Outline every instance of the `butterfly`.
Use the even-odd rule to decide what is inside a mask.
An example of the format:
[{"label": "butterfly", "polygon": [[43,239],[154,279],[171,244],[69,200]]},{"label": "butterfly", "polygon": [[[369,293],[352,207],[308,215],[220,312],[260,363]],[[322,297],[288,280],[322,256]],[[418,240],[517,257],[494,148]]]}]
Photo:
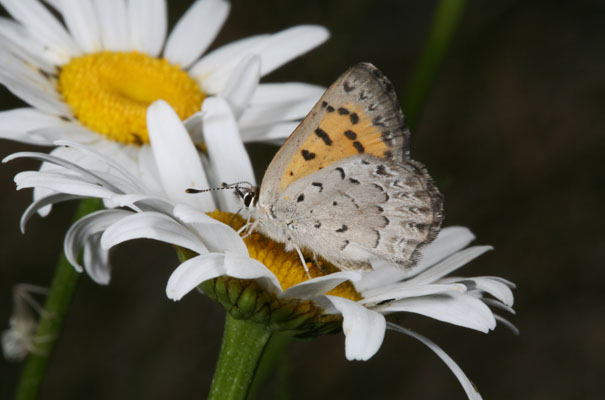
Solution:
[{"label": "butterfly", "polygon": [[236,191],[249,215],[253,219],[252,228],[280,243],[284,243],[287,251],[296,249],[302,258],[301,250],[321,257],[342,270],[369,269],[385,261],[403,268],[411,267],[417,262],[421,249],[436,237],[443,219],[443,198],[422,164],[410,158],[410,134],[391,82],[372,64],[360,63],[352,67],[330,86],[310,112],[277,152],[266,171],[260,187],[238,187]]}]

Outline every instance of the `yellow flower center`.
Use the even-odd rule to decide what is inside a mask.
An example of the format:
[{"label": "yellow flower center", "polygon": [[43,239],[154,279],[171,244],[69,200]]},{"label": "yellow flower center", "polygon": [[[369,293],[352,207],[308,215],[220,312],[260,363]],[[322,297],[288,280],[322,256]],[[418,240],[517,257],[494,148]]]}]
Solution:
[{"label": "yellow flower center", "polygon": [[80,122],[95,132],[100,133],[117,142],[141,144],[149,142],[146,120],[146,108],[156,100],[162,99],[169,103],[183,120],[200,110],[205,95],[194,80],[185,71],[163,59],[159,59],[137,52],[115,52],[105,51],[74,58],[61,68],[58,83],[58,88]]},{"label": "yellow flower center", "polygon": [[[309,279],[301,263],[301,260],[296,252],[285,252],[283,244],[274,241],[258,233],[254,233],[244,239],[244,241],[249,251],[250,257],[259,261],[275,274],[284,290]],[[354,286],[351,282],[346,281],[325,294],[337,296],[357,301],[362,299],[361,294],[355,290]],[[218,210],[207,214],[211,217],[224,223],[229,224],[233,229],[237,230],[242,227],[245,222],[239,215],[234,217],[231,213],[222,212]],[[307,267],[312,278],[323,276],[339,271],[336,267],[320,259],[319,262],[321,269],[313,262],[307,262]]]}]

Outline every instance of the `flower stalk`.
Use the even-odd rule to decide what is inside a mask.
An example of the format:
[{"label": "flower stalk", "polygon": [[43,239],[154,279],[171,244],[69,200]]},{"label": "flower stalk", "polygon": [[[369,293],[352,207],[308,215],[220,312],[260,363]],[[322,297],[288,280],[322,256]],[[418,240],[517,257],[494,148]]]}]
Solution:
[{"label": "flower stalk", "polygon": [[449,49],[465,10],[467,0],[440,0],[434,12],[431,27],[425,43],[410,80],[403,100],[403,104],[407,123],[411,128],[415,128],[422,112],[427,98],[438,71]]},{"label": "flower stalk", "polygon": [[272,334],[266,325],[256,323],[251,320],[243,319],[239,320],[227,312],[223,339],[215,372],[208,397],[209,400],[238,400],[246,398],[265,348]]},{"label": "flower stalk", "polygon": [[[62,328],[64,319],[67,313],[80,275],[69,262],[63,252],[58,262],[44,307],[44,311],[41,315],[36,335],[36,348],[28,358],[24,367],[16,392],[15,400],[32,400],[37,398],[47,369],[54,346]],[[102,200],[94,198],[82,199],[73,221],[78,220],[86,215],[103,208]]]}]

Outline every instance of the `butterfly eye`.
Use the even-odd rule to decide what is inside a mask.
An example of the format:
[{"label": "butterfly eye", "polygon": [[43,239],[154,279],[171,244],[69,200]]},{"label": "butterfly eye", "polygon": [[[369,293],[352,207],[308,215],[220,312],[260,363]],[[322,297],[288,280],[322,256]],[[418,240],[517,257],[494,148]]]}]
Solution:
[{"label": "butterfly eye", "polygon": [[248,192],[244,194],[243,198],[244,206],[246,207],[250,207],[250,203],[251,205],[253,198],[254,200],[254,194],[250,192]]}]

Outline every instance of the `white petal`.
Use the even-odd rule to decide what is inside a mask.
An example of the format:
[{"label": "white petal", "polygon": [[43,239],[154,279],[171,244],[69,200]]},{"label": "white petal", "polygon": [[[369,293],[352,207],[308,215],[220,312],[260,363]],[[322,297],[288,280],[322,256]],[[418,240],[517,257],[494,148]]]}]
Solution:
[{"label": "white petal", "polygon": [[183,123],[186,129],[189,133],[192,141],[195,143],[203,143],[203,114],[200,110],[186,119]]},{"label": "white petal", "polygon": [[110,225],[133,213],[122,210],[101,210],[84,216],[73,224],[68,231],[65,237],[64,244],[64,252],[68,261],[72,264],[77,271],[81,272],[82,268],[78,262],[79,255],[85,244],[91,236],[103,231]]},{"label": "white petal", "polygon": [[394,283],[410,277],[410,276],[419,274],[439,261],[463,248],[474,239],[474,235],[466,228],[462,227],[447,227],[442,229],[435,240],[422,250],[422,255],[421,259],[417,265],[411,269],[402,269],[394,265],[377,268],[364,274],[364,279],[355,285],[358,291],[369,292],[374,289],[379,292],[383,291]]},{"label": "white petal", "polygon": [[254,279],[261,284],[261,288],[266,288],[272,291],[277,291],[281,292],[281,286],[278,279],[265,265],[260,262],[245,255],[235,253],[227,251],[225,254],[225,258],[224,267],[227,275],[239,279]]},{"label": "white petal", "polygon": [[156,163],[151,146],[141,146],[138,157],[138,166],[139,178],[143,187],[145,187],[146,191],[152,194],[160,197],[169,198],[168,194],[165,192]]},{"label": "white petal", "polygon": [[431,267],[414,277],[408,280],[406,284],[413,285],[418,285],[433,282],[439,279],[453,271],[467,264],[471,261],[485,252],[494,249],[490,246],[474,246],[456,253],[437,264]]},{"label": "white petal", "polygon": [[514,296],[510,288],[505,284],[501,282],[491,278],[487,277],[475,277],[471,278],[462,278],[458,280],[461,281],[469,280],[475,283],[478,290],[485,292],[490,294],[507,306],[512,307],[514,303]]},{"label": "white petal", "polygon": [[234,229],[227,225],[210,217],[204,213],[189,206],[182,204],[178,204],[174,209],[174,215],[193,228],[197,233],[210,252],[223,252],[228,251],[246,256],[249,255],[246,245],[240,236]]},{"label": "white petal", "polygon": [[[29,158],[48,162],[65,168],[65,169],[42,172],[32,172],[34,171],[22,172],[16,176],[22,175],[20,179],[39,179],[42,175],[54,179],[70,181],[70,179],[75,183],[83,182],[84,183],[92,183],[97,185],[101,188],[109,190],[116,193],[120,193],[120,190],[115,186],[113,182],[106,179],[98,173],[99,171],[92,171],[86,168],[86,164],[82,166],[76,164],[68,159],[62,158],[52,154],[39,153],[35,152],[19,152],[10,155],[4,158],[3,162],[8,162],[18,158]],[[17,182],[17,176],[14,181]]]},{"label": "white petal", "polygon": [[179,300],[186,294],[205,281],[220,276],[229,276],[241,279],[258,279],[271,285],[274,290],[279,288],[279,283],[276,278],[264,265],[257,261],[248,257],[229,253],[210,253],[192,258],[181,264],[173,273],[169,279],[166,290],[167,295],[170,299]]},{"label": "white petal", "polygon": [[128,23],[128,14],[125,0],[94,0],[100,27],[103,49],[113,51],[127,51],[133,49],[130,38],[130,33]]},{"label": "white petal", "polygon": [[356,271],[343,271],[334,273],[305,281],[295,285],[285,290],[280,296],[283,298],[296,298],[306,300],[321,294],[324,294],[333,289],[340,284],[346,281],[355,281],[361,279],[361,274]]},{"label": "white petal", "polygon": [[290,136],[300,123],[298,122],[286,122],[254,127],[241,127],[241,136],[244,142],[248,143],[249,142],[281,141]]},{"label": "white petal", "polygon": [[462,284],[453,284],[435,284],[416,286],[393,285],[381,290],[380,288],[375,289],[375,290],[363,293],[364,298],[358,303],[366,305],[372,303],[378,303],[387,300],[394,300],[412,297],[425,296],[455,291],[466,292],[466,287]]},{"label": "white petal", "polygon": [[320,45],[329,38],[329,32],[325,27],[314,25],[303,25],[290,28],[280,32],[272,36],[260,53],[262,66],[261,75],[264,76],[297,57],[302,55]]},{"label": "white petal", "polygon": [[167,297],[175,301],[179,300],[188,293],[200,284],[205,281],[222,275],[224,270],[223,266],[225,256],[221,253],[208,253],[191,258],[180,264],[170,276],[166,289],[166,293]]},{"label": "white petal", "polygon": [[435,264],[450,255],[462,249],[476,238],[468,228],[459,226],[445,227],[440,231],[436,239],[422,250],[422,257],[417,267],[416,266],[418,272],[422,271],[428,267]]},{"label": "white petal", "polygon": [[[317,46],[327,39],[329,35],[327,30],[321,26],[307,25],[302,25],[290,28],[274,34],[268,38],[260,41],[246,48],[241,49],[239,54],[235,55],[231,63],[222,65],[220,69],[215,69],[212,73],[202,78],[202,87],[208,93],[215,93],[219,92],[224,88],[235,65],[243,58],[249,55],[255,54],[261,57],[261,76],[265,75],[306,52]],[[191,74],[196,77],[197,70]]]},{"label": "white petal", "polygon": [[97,52],[102,50],[101,28],[97,17],[97,13],[91,0],[62,0],[61,11],[66,24],[74,40],[85,53]]},{"label": "white petal", "polygon": [[17,190],[21,190],[27,188],[39,187],[49,189],[55,192],[60,192],[85,197],[111,198],[114,194],[114,192],[101,187],[96,184],[88,183],[72,175],[56,172],[41,173],[36,171],[27,171],[19,173],[15,176],[14,180],[17,185]]},{"label": "white petal", "polygon": [[112,269],[109,258],[109,252],[100,246],[100,241],[101,233],[96,233],[89,237],[85,244],[83,252],[83,260],[85,269],[87,273],[92,279],[96,283],[103,285],[109,284],[111,276],[111,269]]},{"label": "white petal", "polygon": [[451,292],[446,294],[409,298],[396,301],[374,308],[384,313],[395,312],[411,312],[423,315],[445,322],[477,330],[485,333],[495,328],[496,322],[493,314],[489,308],[480,300],[470,295],[456,292]]},{"label": "white petal", "polygon": [[496,320],[500,323],[502,324],[510,330],[513,334],[517,336],[521,334],[519,330],[516,326],[506,319],[498,315],[495,315]]},{"label": "white petal", "polygon": [[[46,188],[35,187],[33,190],[33,197],[34,203],[41,199],[52,195],[57,193]],[[55,170],[61,170],[62,167],[52,163],[47,162],[43,162],[40,166],[39,171],[44,172]],[[62,147],[57,147],[50,152],[51,155],[63,158],[66,148]],[[51,204],[45,206],[40,208],[37,212],[42,217],[46,216],[51,212],[52,206]],[[70,195],[76,197],[80,196]],[[25,216],[25,212],[23,217]]]},{"label": "white petal", "polygon": [[128,5],[128,15],[130,30],[130,35],[133,48],[139,51],[144,52],[152,56],[157,56],[161,53],[166,35],[167,29],[167,13],[165,0],[129,0]]},{"label": "white petal", "polygon": [[0,83],[4,84],[11,92],[39,110],[49,114],[70,117],[72,112],[67,105],[60,99],[58,94],[52,84],[44,79],[42,75],[27,66],[13,57],[5,54],[0,54],[0,64],[4,67],[0,71]]},{"label": "white petal", "polygon": [[263,84],[259,85],[248,107],[239,121],[240,126],[245,127],[250,127],[268,125],[278,122],[299,120],[305,117],[319,99],[325,90],[323,87],[301,83],[284,83],[280,84]]},{"label": "white petal", "polygon": [[28,134],[38,140],[42,140],[54,142],[58,140],[67,140],[79,143],[87,144],[91,144],[99,141],[100,137],[98,134],[92,132],[78,122],[67,122],[62,125],[56,126],[43,127],[36,129],[32,129]]},{"label": "white petal", "polygon": [[39,2],[35,0],[1,0],[0,2],[15,19],[20,22],[39,40],[49,46],[53,51],[63,62],[67,62],[70,58],[79,54],[79,50],[70,36],[56,18]]},{"label": "white petal", "polygon": [[[204,92],[212,94],[218,93],[218,90],[210,92],[203,82],[213,73],[224,68],[233,69],[242,56],[242,52],[246,51],[252,48],[260,48],[260,45],[271,36],[267,34],[264,35],[258,35],[238,40],[227,44],[216,49],[205,55],[195,64],[189,70],[189,74],[193,77],[198,80]],[[246,55],[255,54],[252,52],[246,52]]]},{"label": "white petal", "polygon": [[[218,187],[222,182],[231,183],[245,181],[255,185],[255,179],[251,163],[240,136],[235,120],[227,103],[220,97],[210,97],[205,100],[202,106],[204,117],[203,129],[205,142],[207,146],[212,173],[213,183]],[[231,191],[221,190],[216,193],[222,210],[234,212],[240,208],[241,204]]]},{"label": "white petal", "polygon": [[193,4],[181,18],[176,25],[168,38],[164,55],[166,59],[184,69],[188,68],[208,47],[215,38],[227,17],[230,9],[230,4],[223,0],[198,0]]},{"label": "white petal", "polygon": [[22,233],[25,233],[25,226],[30,218],[37,212],[41,209],[48,206],[61,202],[77,199],[82,197],[75,195],[71,195],[60,193],[55,193],[40,198],[31,203],[24,212],[21,218],[20,223],[20,228]]},{"label": "white petal", "polygon": [[224,98],[231,107],[234,116],[236,120],[240,118],[246,109],[258,85],[260,78],[260,58],[257,56],[248,56],[243,59],[235,69],[225,87],[219,95]]},{"label": "white petal", "polygon": [[146,238],[160,241],[189,249],[199,254],[206,253],[207,249],[197,236],[188,230],[185,227],[166,215],[155,212],[141,212],[122,219],[114,224],[106,230],[101,239],[101,244],[106,250],[116,245],[129,240],[141,238]]},{"label": "white petal", "polygon": [[[89,171],[94,170],[96,175],[109,182],[126,193],[142,193],[144,190],[137,180],[128,170],[128,168],[133,169],[133,165],[130,165],[131,160],[119,151],[127,149],[115,143],[117,148],[103,149],[103,146],[88,147],[79,143],[62,140],[58,140],[53,143],[58,146],[67,146],[62,148],[61,158],[73,162]],[[113,147],[114,143],[108,141],[100,143]],[[109,157],[96,150],[100,150],[111,155]]]},{"label": "white petal", "polygon": [[460,382],[467,396],[471,400],[481,400],[482,398],[475,386],[468,378],[457,364],[439,347],[436,344],[425,337],[411,330],[403,328],[390,322],[387,324],[387,328],[410,336],[420,341],[432,350],[448,367]]},{"label": "white petal", "polygon": [[343,331],[346,337],[345,344],[345,351],[347,360],[360,360],[365,361],[372,357],[378,350],[383,342],[386,326],[386,322],[384,316],[376,312],[367,309],[361,305],[353,301],[340,297],[325,295],[343,316]]},{"label": "white petal", "polygon": [[28,135],[29,131],[41,128],[56,126],[63,126],[67,124],[59,118],[39,111],[33,108],[20,108],[0,112],[0,138],[23,142],[24,143],[43,145],[51,145],[52,141],[47,140],[37,136]]},{"label": "white petal", "polygon": [[9,18],[0,17],[0,34],[3,38],[0,45],[23,60],[47,72],[52,74],[56,73],[56,65],[61,63],[63,59],[59,57],[44,44],[38,40],[21,24]]},{"label": "white petal", "polygon": [[[504,310],[508,312],[513,315],[517,314],[516,313],[514,309],[510,307],[505,305],[501,302],[500,301],[488,298],[480,297],[481,299],[486,305]],[[494,315],[497,317],[496,313]]]},{"label": "white petal", "polygon": [[208,188],[208,182],[197,151],[188,134],[178,116],[168,103],[161,100],[155,102],[148,108],[147,117],[147,123],[152,150],[164,189],[171,199],[178,203],[184,203],[205,211],[214,210],[214,202],[211,196],[194,196],[185,192],[186,188]]}]

